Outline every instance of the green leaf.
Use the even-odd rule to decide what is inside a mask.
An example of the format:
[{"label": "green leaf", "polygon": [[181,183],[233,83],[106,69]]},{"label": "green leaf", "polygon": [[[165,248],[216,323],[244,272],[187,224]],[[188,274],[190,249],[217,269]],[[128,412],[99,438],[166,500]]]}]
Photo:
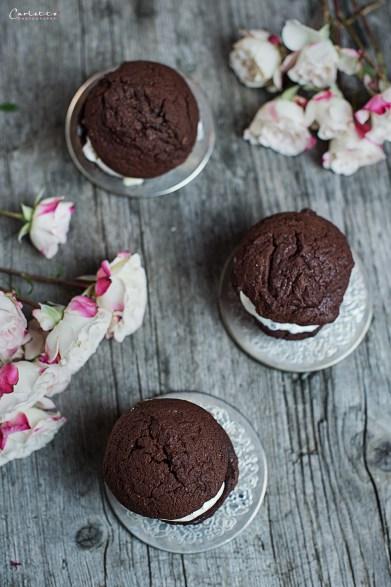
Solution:
[{"label": "green leaf", "polygon": [[40,304],[40,308],[41,312],[46,319],[48,321],[52,324],[51,329],[57,324],[61,321],[64,315],[65,306],[59,305]]},{"label": "green leaf", "polygon": [[29,234],[30,228],[30,223],[28,222],[24,224],[18,233],[18,241],[21,242],[21,241],[25,236]]},{"label": "green leaf", "polygon": [[24,220],[28,223],[31,222],[33,214],[33,209],[30,207],[23,204],[21,204],[21,207]]},{"label": "green leaf", "polygon": [[292,101],[297,94],[300,86],[296,85],[286,89],[281,95],[280,98],[284,100]]},{"label": "green leaf", "polygon": [[45,190],[44,186],[43,188],[40,189],[34,203],[34,206],[37,206],[39,202],[40,202],[43,197]]},{"label": "green leaf", "polygon": [[18,108],[17,104],[6,102],[2,103],[0,103],[0,111],[9,112],[13,112],[17,110]]},{"label": "green leaf", "polygon": [[322,37],[325,40],[330,38],[330,26],[329,24],[325,24],[319,31],[319,33]]}]

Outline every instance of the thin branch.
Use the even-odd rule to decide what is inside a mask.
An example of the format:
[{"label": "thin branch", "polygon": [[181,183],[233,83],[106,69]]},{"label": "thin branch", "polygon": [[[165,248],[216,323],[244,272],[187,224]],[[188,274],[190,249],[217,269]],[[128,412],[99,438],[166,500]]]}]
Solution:
[{"label": "thin branch", "polygon": [[384,61],[384,57],[377,39],[373,32],[368,20],[366,17],[371,11],[376,9],[383,5],[383,0],[375,0],[366,5],[359,7],[359,6],[356,0],[352,0],[352,4],[355,9],[355,13],[346,21],[348,21],[355,17],[357,18],[361,18],[363,25],[363,27],[367,35],[368,39],[374,50],[377,63],[377,68],[380,69],[380,74],[384,77],[386,77],[385,65]]},{"label": "thin branch", "polygon": [[22,271],[6,268],[0,267],[0,273],[9,275],[19,277],[27,281],[56,285],[59,285],[66,288],[75,289],[83,289],[91,285],[91,282],[86,281],[77,279],[75,280],[66,280],[58,278],[46,277]]},{"label": "thin branch", "polygon": [[25,305],[27,305],[35,309],[39,309],[39,304],[38,304],[34,301],[28,298],[20,296],[17,293],[2,286],[0,286],[0,291],[4,292],[5,293],[13,293],[17,299]]},{"label": "thin branch", "polygon": [[374,0],[363,6],[359,6],[356,0],[352,0],[352,4],[355,10],[350,16],[346,19],[349,24],[353,24],[355,20],[361,17],[365,18],[369,14],[373,11],[379,8],[384,4],[384,0]]},{"label": "thin branch", "polygon": [[336,33],[335,35],[336,39],[335,39],[337,44],[340,45],[341,43],[341,26],[344,26],[342,22],[342,17],[340,9],[339,0],[333,0],[334,11],[335,15],[335,21],[338,26],[336,28]]},{"label": "thin branch", "polygon": [[331,16],[329,6],[329,1],[327,0],[322,0],[322,4],[323,20],[324,24],[326,24],[330,23],[331,19]]}]

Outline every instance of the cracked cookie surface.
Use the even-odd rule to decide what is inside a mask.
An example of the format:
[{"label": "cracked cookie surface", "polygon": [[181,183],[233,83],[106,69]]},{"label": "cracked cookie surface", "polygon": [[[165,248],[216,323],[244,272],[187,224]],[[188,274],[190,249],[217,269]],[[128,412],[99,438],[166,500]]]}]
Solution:
[{"label": "cracked cookie surface", "polygon": [[107,74],[93,87],[86,101],[82,123],[96,152],[103,162],[116,172],[126,177],[149,178],[158,176],[174,168],[184,162],[192,150],[196,140],[199,115],[197,103],[185,79],[173,69],[158,63],[146,61],[124,62],[117,70]]},{"label": "cracked cookie surface", "polygon": [[354,263],[351,251],[345,236],[335,225],[310,210],[298,212],[279,213],[264,219],[250,229],[234,256],[232,282],[238,293],[242,291],[253,303],[258,314],[276,322],[303,325],[322,325],[332,322],[337,318],[344,294],[348,285]]},{"label": "cracked cookie surface", "polygon": [[144,516],[172,520],[184,517],[201,508],[204,503],[216,495],[224,482],[224,493],[215,506],[196,521],[200,521],[208,517],[219,507],[236,484],[238,475],[237,459],[230,440],[225,431],[207,411],[195,404],[184,400],[172,399],[155,399],[139,403],[116,422],[109,439],[104,460],[104,479],[114,496],[127,508]]}]

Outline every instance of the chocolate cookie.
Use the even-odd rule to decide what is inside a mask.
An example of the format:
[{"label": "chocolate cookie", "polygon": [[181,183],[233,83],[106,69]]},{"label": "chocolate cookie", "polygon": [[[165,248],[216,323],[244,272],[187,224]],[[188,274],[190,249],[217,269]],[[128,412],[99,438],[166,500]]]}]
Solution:
[{"label": "chocolate cookie", "polygon": [[196,101],[185,79],[172,68],[158,63],[146,61],[124,62],[119,68],[103,77],[93,88],[87,98],[84,109],[83,125],[94,149],[101,160],[110,168],[124,177],[149,178],[161,175],[183,163],[191,152],[196,141],[199,113]]},{"label": "chocolate cookie", "polygon": [[104,480],[113,494],[124,507],[143,516],[162,519],[174,523],[198,523],[209,517],[220,507],[237,483],[238,475],[238,461],[231,442],[225,431],[207,411],[197,405],[187,401],[175,399],[155,399],[140,403],[117,420],[108,442],[104,459]]},{"label": "chocolate cookie", "polygon": [[246,310],[256,318],[261,329],[271,336],[290,339],[300,339],[315,335],[323,325],[333,322],[337,318],[344,294],[347,288],[354,263],[346,238],[335,225],[310,210],[298,212],[279,213],[264,219],[250,229],[243,240],[234,256],[232,282]]}]

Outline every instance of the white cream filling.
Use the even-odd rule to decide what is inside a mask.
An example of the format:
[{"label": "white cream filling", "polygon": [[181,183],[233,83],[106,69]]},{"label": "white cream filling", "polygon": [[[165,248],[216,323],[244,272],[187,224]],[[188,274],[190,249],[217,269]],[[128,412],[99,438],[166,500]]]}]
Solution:
[{"label": "white cream filling", "polygon": [[186,522],[191,521],[197,518],[209,510],[214,506],[221,496],[224,490],[225,484],[224,481],[218,492],[215,496],[205,502],[199,509],[188,515],[181,518],[175,519],[163,519],[163,521],[182,522]]},{"label": "white cream filling", "polygon": [[292,323],[283,323],[275,322],[258,314],[252,301],[240,290],[240,299],[243,306],[247,312],[253,316],[266,327],[272,331],[280,330],[282,331],[286,331],[292,334],[304,333],[308,332],[312,332],[320,327],[317,325],[309,325],[305,326]]},{"label": "white cream filling", "polygon": [[108,166],[100,159],[93,146],[88,136],[82,150],[85,157],[91,162],[96,164],[101,170],[110,175],[117,177],[122,178],[124,185],[129,186],[134,186],[143,184],[144,180],[141,178],[125,177],[119,174],[112,169]]}]

